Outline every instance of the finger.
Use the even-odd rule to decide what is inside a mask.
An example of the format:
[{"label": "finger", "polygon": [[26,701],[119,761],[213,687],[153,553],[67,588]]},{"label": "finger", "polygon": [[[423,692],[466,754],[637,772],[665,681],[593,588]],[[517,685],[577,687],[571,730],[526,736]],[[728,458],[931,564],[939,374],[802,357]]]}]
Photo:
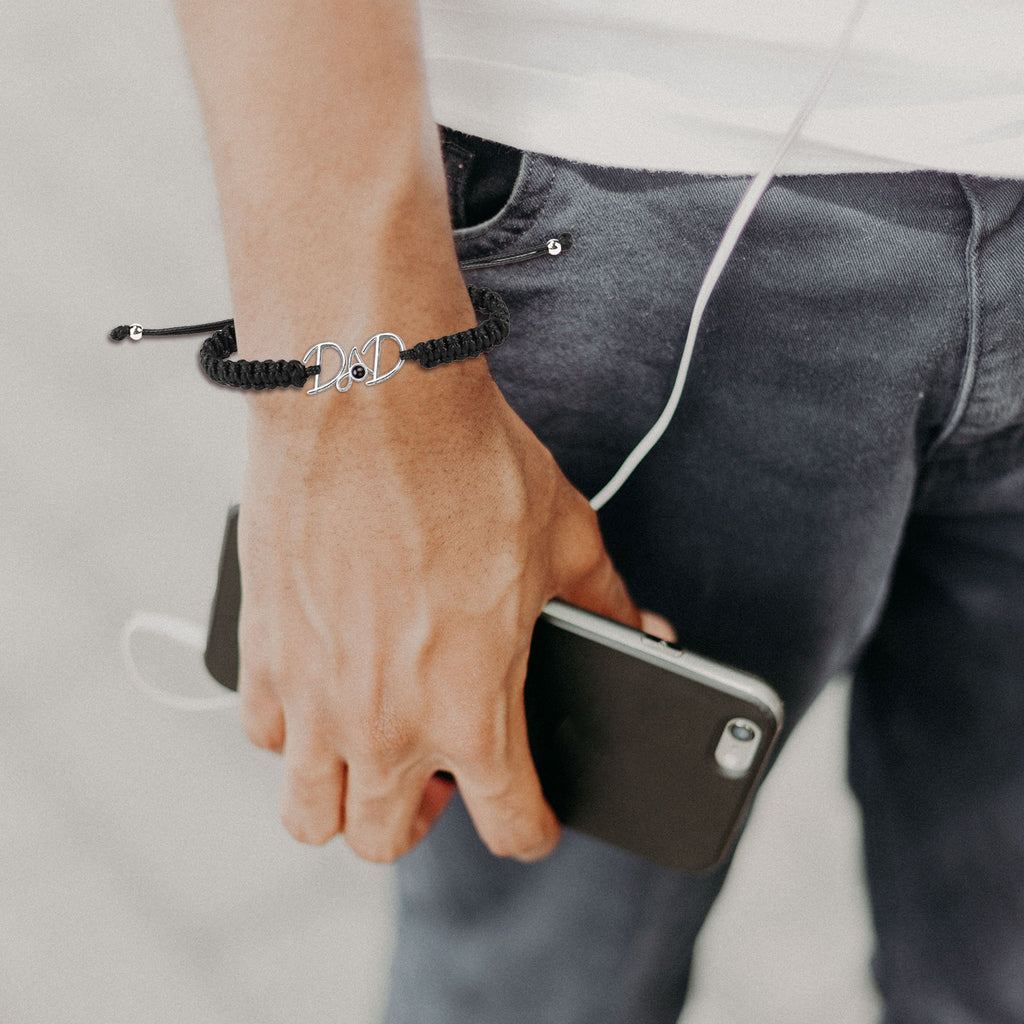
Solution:
[{"label": "finger", "polygon": [[569,603],[634,627],[641,628],[642,622],[641,613],[630,596],[627,587],[602,546],[597,560],[582,574],[563,587],[558,596]]},{"label": "finger", "polygon": [[529,751],[524,707],[521,697],[492,736],[490,749],[482,750],[462,768],[457,763],[455,769],[461,794],[481,840],[497,856],[512,857],[525,862],[536,861],[549,854],[557,844],[560,832],[558,821],[545,800]]},{"label": "finger", "polygon": [[239,685],[240,708],[239,713],[241,726],[249,741],[256,746],[279,754],[284,747],[286,736],[284,709],[268,687],[259,686],[250,676],[240,676]]},{"label": "finger", "polygon": [[561,530],[554,547],[559,554],[555,564],[556,596],[577,606],[634,627],[640,627],[640,614],[604,546],[597,515],[578,491],[568,489],[563,513],[559,519]]},{"label": "finger", "polygon": [[298,841],[313,845],[322,845],[341,830],[343,823],[342,814],[345,786],[345,766],[341,759],[325,744],[314,740],[308,728],[289,729],[284,749],[284,765],[281,819],[289,833]]},{"label": "finger", "polygon": [[677,642],[678,636],[672,624],[665,617],[643,608],[640,612],[642,630],[646,633],[672,643]]},{"label": "finger", "polygon": [[435,773],[428,781],[424,789],[411,837],[413,846],[426,835],[443,812],[457,788],[454,779],[446,773]]},{"label": "finger", "polygon": [[429,813],[442,795],[436,787],[431,788],[432,775],[429,769],[405,769],[393,772],[384,772],[368,761],[349,763],[344,817],[346,842],[359,857],[375,863],[391,863],[410,849],[426,831],[422,813],[425,794],[430,791]]}]

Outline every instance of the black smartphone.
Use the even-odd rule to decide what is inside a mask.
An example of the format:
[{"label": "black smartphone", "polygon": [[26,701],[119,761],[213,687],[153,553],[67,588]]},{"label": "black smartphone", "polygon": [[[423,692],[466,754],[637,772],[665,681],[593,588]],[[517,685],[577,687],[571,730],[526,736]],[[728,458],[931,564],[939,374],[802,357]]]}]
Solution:
[{"label": "black smartphone", "polygon": [[[531,751],[548,801],[564,825],[683,873],[712,870],[727,857],[764,773],[783,722],[783,702],[764,680],[702,657],[644,633],[559,601],[547,604],[534,632],[524,692]],[[241,594],[237,549],[237,507],[228,515],[205,655],[206,666],[215,680],[232,689],[237,688],[238,662],[237,628]]]}]

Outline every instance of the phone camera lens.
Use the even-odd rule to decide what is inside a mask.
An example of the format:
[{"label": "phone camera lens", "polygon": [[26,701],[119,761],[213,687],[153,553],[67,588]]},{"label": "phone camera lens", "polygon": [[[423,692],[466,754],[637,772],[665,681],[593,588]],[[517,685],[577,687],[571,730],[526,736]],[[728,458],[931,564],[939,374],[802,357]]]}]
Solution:
[{"label": "phone camera lens", "polygon": [[733,722],[730,726],[730,732],[734,739],[741,742],[748,742],[754,739],[756,735],[755,731],[752,726],[742,722]]},{"label": "phone camera lens", "polygon": [[715,753],[715,759],[722,773],[728,778],[739,779],[748,773],[753,766],[760,746],[761,730],[753,721],[738,716],[728,721],[723,728]]}]

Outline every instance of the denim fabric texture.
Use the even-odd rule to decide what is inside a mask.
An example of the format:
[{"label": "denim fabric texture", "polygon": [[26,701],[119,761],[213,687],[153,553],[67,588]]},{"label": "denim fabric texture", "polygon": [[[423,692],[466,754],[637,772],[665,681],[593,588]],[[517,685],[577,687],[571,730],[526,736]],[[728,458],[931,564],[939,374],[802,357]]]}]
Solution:
[{"label": "denim fabric texture", "polygon": [[[889,1024],[1017,1024],[1024,1019],[1024,183],[922,173],[781,177],[766,193],[711,299],[679,410],[665,437],[600,516],[606,542],[637,603],[671,619],[685,647],[765,677],[784,698],[790,730],[827,680],[841,670],[855,671],[848,772],[864,813],[867,867],[878,939],[875,966]],[[507,195],[505,205],[481,224],[462,221],[473,208],[472,139],[446,145],[460,256],[501,255],[571,230],[576,244],[563,256],[475,273],[471,280],[502,293],[512,312],[512,337],[488,359],[507,398],[587,496],[603,485],[658,415],[670,391],[697,288],[745,180],[599,168],[526,152],[481,176]],[[552,858],[531,867],[489,857],[457,802],[423,843],[399,863],[400,910],[388,1024],[671,1024],[683,1006],[693,943],[725,872],[692,878],[666,871],[581,836],[568,833]]]}]

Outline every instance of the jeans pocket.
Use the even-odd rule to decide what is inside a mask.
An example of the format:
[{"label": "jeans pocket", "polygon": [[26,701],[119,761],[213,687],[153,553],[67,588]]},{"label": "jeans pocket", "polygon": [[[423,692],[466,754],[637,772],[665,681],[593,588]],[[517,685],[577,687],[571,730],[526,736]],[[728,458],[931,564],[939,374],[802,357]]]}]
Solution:
[{"label": "jeans pocket", "polygon": [[448,184],[448,195],[453,229],[461,230],[477,227],[499,216],[512,197],[523,161],[524,152],[509,146],[443,127],[441,138],[442,151]]},{"label": "jeans pocket", "polygon": [[551,161],[540,155],[442,126],[440,130],[442,152],[447,180],[451,219],[460,256],[473,258],[494,254],[517,242],[538,219],[553,177]]}]

